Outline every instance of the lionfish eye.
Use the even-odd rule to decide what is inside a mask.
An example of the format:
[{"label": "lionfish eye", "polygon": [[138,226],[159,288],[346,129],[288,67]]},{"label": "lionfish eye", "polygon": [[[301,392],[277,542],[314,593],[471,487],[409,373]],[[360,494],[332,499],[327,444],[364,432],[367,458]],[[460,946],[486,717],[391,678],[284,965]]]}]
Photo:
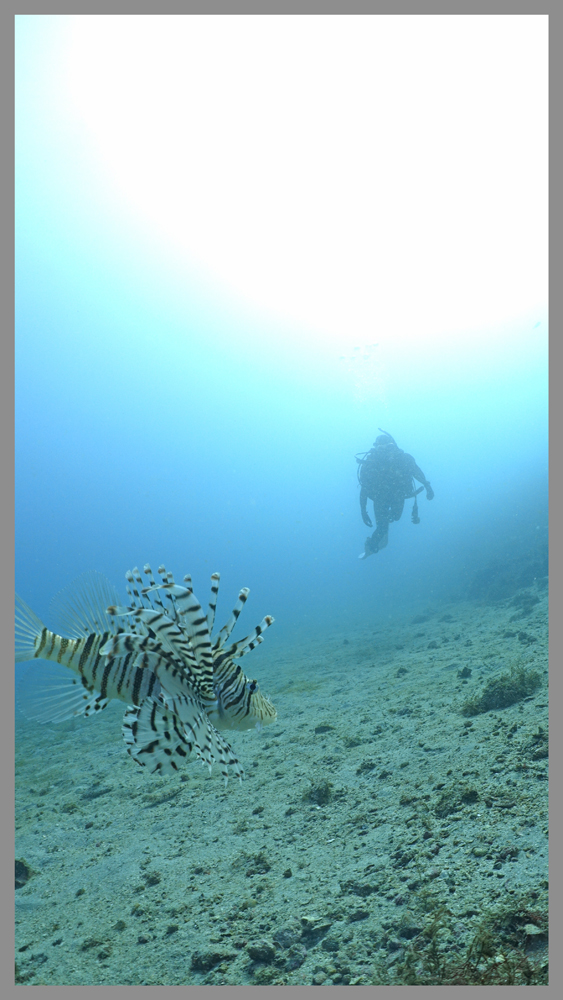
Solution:
[{"label": "lionfish eye", "polygon": [[250,693],[252,693],[256,690],[257,686],[257,680],[247,681],[247,689],[248,689]]}]

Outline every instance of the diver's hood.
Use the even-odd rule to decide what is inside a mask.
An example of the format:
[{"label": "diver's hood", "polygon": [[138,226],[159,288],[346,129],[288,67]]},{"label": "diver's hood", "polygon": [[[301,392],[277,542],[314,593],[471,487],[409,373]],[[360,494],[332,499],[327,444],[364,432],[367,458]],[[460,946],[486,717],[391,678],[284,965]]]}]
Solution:
[{"label": "diver's hood", "polygon": [[394,439],[389,433],[384,431],[380,428],[378,428],[382,433],[376,439],[373,445],[374,447],[378,447],[390,445],[397,447],[396,443]]}]

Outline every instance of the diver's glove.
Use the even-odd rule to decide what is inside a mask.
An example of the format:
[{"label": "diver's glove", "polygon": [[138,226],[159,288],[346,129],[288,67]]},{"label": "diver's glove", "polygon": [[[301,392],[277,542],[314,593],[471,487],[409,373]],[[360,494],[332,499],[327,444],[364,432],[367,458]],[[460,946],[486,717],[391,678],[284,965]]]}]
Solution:
[{"label": "diver's glove", "polygon": [[432,500],[434,497],[434,492],[430,484],[428,483],[426,487],[426,494],[427,500]]},{"label": "diver's glove", "polygon": [[362,518],[364,522],[365,525],[369,527],[373,527],[372,522],[367,512],[362,511]]}]

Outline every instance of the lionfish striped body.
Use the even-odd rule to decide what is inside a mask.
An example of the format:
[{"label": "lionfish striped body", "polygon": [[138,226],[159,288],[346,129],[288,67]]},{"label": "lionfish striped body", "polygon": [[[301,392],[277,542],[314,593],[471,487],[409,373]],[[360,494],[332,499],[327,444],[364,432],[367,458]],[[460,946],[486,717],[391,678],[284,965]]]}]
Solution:
[{"label": "lionfish striped body", "polygon": [[[191,589],[190,577],[183,579],[188,586],[178,587],[163,566],[158,569],[163,581],[156,585],[149,564],[144,567],[150,585],[145,587],[137,569],[126,574],[131,607],[118,606],[115,591],[100,574],[91,574],[72,588],[70,597],[63,598],[61,616],[74,637],[68,639],[48,630],[21,599],[16,596],[16,662],[39,658],[71,668],[78,677],[60,671],[45,684],[18,691],[20,707],[28,717],[45,723],[102,710],[112,697],[128,703],[123,725],[124,738],[131,757],[154,772],[171,773],[192,751],[209,766],[219,760],[226,780],[231,773],[241,778],[243,773],[237,759],[218,729],[246,729],[273,721],[278,713],[235,661],[262,641],[261,633],[274,620],[267,616],[248,638],[223,649],[249,592],[242,590],[230,619],[212,643],[211,637],[220,574],[212,576],[212,599],[206,616]],[[168,597],[166,608],[161,599],[160,591]]]},{"label": "lionfish striped body", "polygon": [[112,698],[139,705],[147,697],[158,697],[161,685],[155,675],[133,666],[132,655],[110,665],[100,650],[116,631],[116,626],[105,610],[116,596],[116,591],[102,575],[94,572],[83,575],[53,601],[52,606],[71,637],[65,637],[49,630],[16,593],[16,663],[38,658],[70,668],[77,677],[64,671],[39,668],[25,675],[35,683],[19,691],[23,712],[31,719],[43,722],[57,722],[81,714],[88,716],[105,708]]}]

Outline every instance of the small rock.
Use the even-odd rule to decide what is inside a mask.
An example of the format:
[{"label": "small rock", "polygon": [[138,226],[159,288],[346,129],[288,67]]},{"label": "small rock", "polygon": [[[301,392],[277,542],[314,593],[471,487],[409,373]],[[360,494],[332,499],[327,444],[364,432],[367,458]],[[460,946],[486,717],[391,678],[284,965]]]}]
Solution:
[{"label": "small rock", "polygon": [[324,938],[321,944],[322,950],[329,952],[338,952],[340,945],[339,938],[335,934],[331,934]]},{"label": "small rock", "polygon": [[274,943],[279,947],[284,949],[288,949],[298,941],[301,936],[301,928],[296,920],[293,924],[287,925],[275,931],[273,938]]},{"label": "small rock", "polygon": [[273,960],[275,956],[275,949],[272,943],[263,938],[261,941],[247,945],[247,952],[252,960],[266,964],[270,964]]},{"label": "small rock", "polygon": [[307,957],[307,950],[303,945],[295,944],[288,951],[285,964],[287,969],[291,971],[300,967]]},{"label": "small rock", "polygon": [[524,927],[525,933],[529,936],[541,935],[545,935],[546,933],[545,931],[533,924],[527,923]]},{"label": "small rock", "polygon": [[232,953],[213,951],[205,951],[203,952],[197,951],[192,954],[191,963],[192,970],[205,972],[210,971],[213,967],[221,962],[231,960],[236,957],[236,953]]},{"label": "small rock", "polygon": [[394,938],[389,938],[387,945],[388,950],[392,952],[398,951],[402,948],[402,944],[398,939]]}]

